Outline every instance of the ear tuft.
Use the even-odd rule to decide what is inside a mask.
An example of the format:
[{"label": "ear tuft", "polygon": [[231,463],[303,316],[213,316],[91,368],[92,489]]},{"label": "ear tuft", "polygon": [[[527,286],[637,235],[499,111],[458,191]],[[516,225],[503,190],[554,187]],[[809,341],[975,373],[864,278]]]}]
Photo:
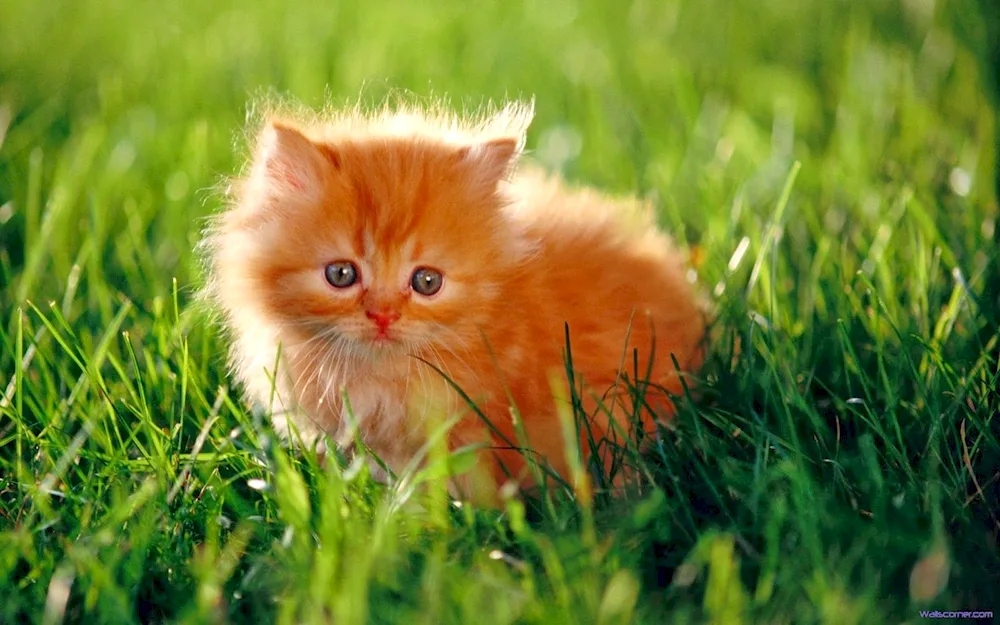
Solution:
[{"label": "ear tuft", "polygon": [[480,172],[483,178],[495,183],[500,181],[508,176],[521,149],[520,141],[512,137],[499,137],[461,148],[461,159],[469,163]]},{"label": "ear tuft", "polygon": [[278,191],[291,191],[311,194],[316,193],[321,189],[331,165],[336,166],[336,156],[332,148],[314,143],[299,130],[282,121],[272,120],[265,127],[260,135],[252,173],[253,177],[265,180]]}]

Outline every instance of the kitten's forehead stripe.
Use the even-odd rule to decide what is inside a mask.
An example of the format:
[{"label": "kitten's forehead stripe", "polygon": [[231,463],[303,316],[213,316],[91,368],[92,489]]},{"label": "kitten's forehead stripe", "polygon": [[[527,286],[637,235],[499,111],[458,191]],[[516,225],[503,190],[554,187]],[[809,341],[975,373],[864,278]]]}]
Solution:
[{"label": "kitten's forehead stripe", "polygon": [[374,257],[377,251],[375,243],[370,230],[365,229],[362,233],[362,237],[363,239],[361,248],[363,257],[370,259]]},{"label": "kitten's forehead stripe", "polygon": [[411,236],[404,241],[400,247],[400,258],[403,260],[413,259],[415,255],[416,244],[414,238]]},{"label": "kitten's forehead stripe", "polygon": [[377,254],[385,251],[380,249],[391,242],[395,248],[397,242],[411,237],[425,220],[428,206],[428,183],[421,162],[426,159],[426,155],[414,154],[408,159],[392,153],[390,146],[382,146],[387,154],[379,154],[364,164],[367,175],[376,174],[367,181],[358,183],[360,201],[358,208],[362,222],[361,245],[366,254]]}]

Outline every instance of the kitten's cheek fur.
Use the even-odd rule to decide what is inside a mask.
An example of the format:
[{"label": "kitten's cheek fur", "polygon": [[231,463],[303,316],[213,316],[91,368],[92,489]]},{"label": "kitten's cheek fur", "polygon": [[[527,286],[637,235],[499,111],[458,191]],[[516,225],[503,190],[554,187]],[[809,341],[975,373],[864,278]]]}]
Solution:
[{"label": "kitten's cheek fur", "polygon": [[352,312],[358,311],[360,290],[357,286],[339,289],[328,285],[322,271],[312,267],[299,270],[276,272],[266,277],[265,289],[270,295],[264,299],[270,313],[289,322],[301,321],[305,319],[320,320],[338,320],[350,316]]}]

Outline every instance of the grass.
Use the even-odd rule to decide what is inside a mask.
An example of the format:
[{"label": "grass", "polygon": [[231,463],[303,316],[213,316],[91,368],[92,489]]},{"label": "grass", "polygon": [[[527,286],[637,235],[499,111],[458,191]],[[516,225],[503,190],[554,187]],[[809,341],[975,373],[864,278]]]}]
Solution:
[{"label": "grass", "polygon": [[[296,6],[269,0],[255,3],[0,1],[0,618],[0,622],[86,622],[837,623],[918,622],[920,610],[1000,609],[1000,441],[997,336],[981,306],[997,293],[989,274],[996,226],[994,124],[976,46],[976,11],[989,3],[668,0],[403,3],[379,0]],[[602,189],[651,195],[723,311],[718,352],[704,375],[705,397],[684,405],[675,429],[647,460],[656,484],[624,500],[570,490],[496,512],[453,506],[441,491],[441,457],[426,473],[388,490],[357,467],[285,453],[260,415],[248,412],[225,376],[222,342],[211,323],[190,304],[200,278],[193,251],[204,217],[219,207],[213,184],[239,166],[241,121],[254,94],[273,89],[313,104],[377,98],[395,88],[450,96],[456,104],[535,93],[538,113],[528,145],[547,166]],[[745,347],[732,363],[726,341],[736,335]]]}]

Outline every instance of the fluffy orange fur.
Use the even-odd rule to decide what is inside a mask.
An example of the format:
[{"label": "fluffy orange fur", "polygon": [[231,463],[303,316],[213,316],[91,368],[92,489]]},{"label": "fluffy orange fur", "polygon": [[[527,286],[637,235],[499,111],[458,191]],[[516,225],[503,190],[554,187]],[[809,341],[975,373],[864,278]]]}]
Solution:
[{"label": "fluffy orange fur", "polygon": [[[636,414],[644,414],[647,433],[675,411],[670,396],[682,393],[681,373],[701,366],[704,312],[670,239],[656,228],[650,206],[635,199],[611,199],[591,190],[574,189],[536,170],[515,171],[531,116],[530,105],[513,104],[466,120],[440,111],[406,108],[370,113],[352,110],[306,121],[271,117],[259,131],[249,169],[233,187],[233,201],[207,232],[209,291],[232,334],[232,367],[251,399],[271,407],[277,427],[285,429],[290,419],[303,436],[327,435],[344,445],[355,432],[395,471],[405,467],[427,441],[429,415],[459,415],[447,438],[451,449],[481,442],[479,479],[456,479],[454,489],[482,501],[494,501],[498,487],[511,478],[522,487],[533,483],[523,454],[508,444],[517,440],[514,418],[519,414],[532,448],[563,476],[568,470],[555,396],[569,396],[566,368],[566,325],[569,331],[573,376],[596,441],[609,434],[612,419],[627,432]],[[640,377],[649,381],[643,409],[632,405],[636,358]],[[414,273],[423,269],[419,279],[441,278],[436,293],[421,294]],[[453,388],[461,388],[493,425],[491,429]],[[553,379],[563,387],[554,395]]]}]

